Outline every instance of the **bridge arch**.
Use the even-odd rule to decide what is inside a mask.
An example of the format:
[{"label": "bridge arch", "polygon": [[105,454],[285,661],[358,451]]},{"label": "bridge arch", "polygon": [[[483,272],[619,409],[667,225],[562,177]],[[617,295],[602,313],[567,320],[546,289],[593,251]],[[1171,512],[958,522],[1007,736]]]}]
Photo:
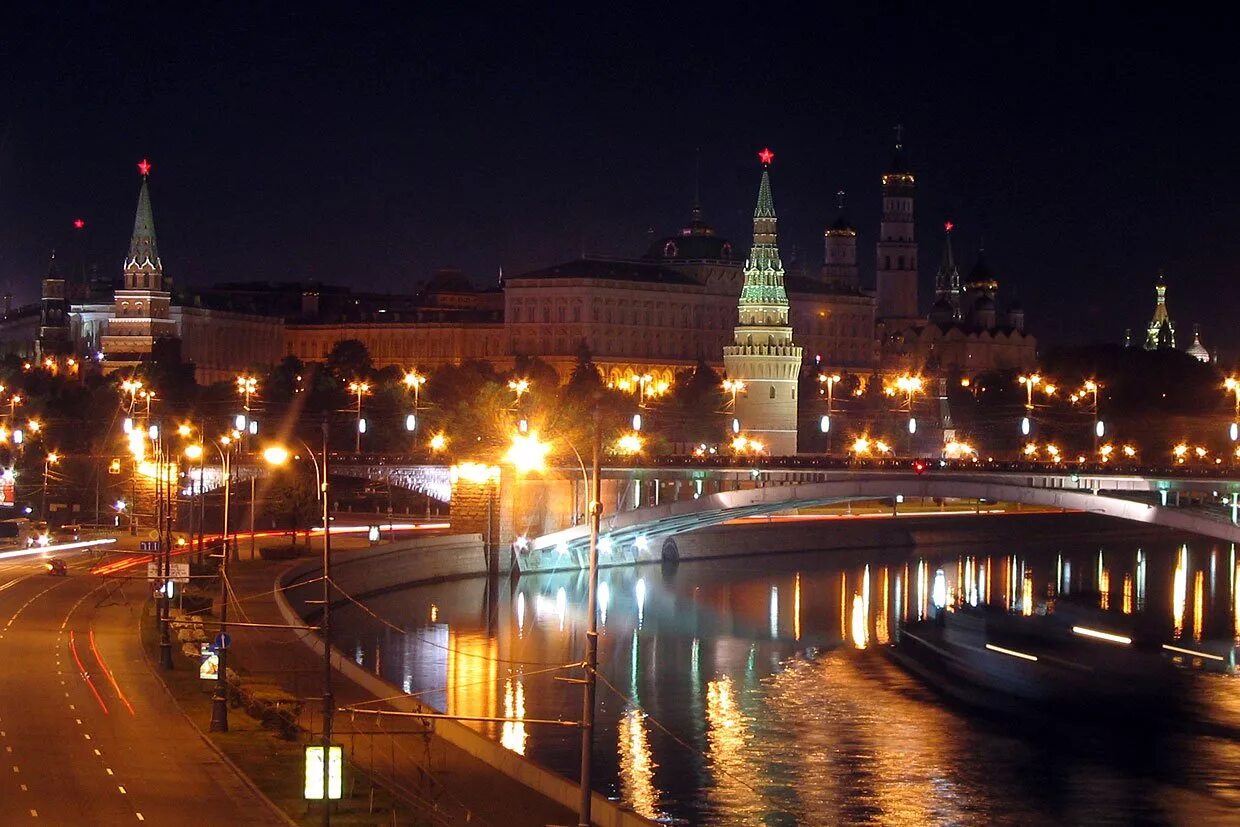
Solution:
[{"label": "bridge arch", "polygon": [[[600,566],[660,561],[666,541],[681,533],[719,524],[739,517],[766,515],[797,508],[827,505],[853,500],[871,500],[897,497],[922,498],[982,499],[1091,513],[1205,535],[1230,542],[1240,542],[1240,527],[1222,517],[1192,510],[1158,505],[1153,502],[1108,492],[1037,486],[1017,476],[994,478],[904,473],[851,474],[834,479],[724,491],[693,498],[604,515],[600,531]],[[588,527],[582,525],[540,536],[531,543],[530,554],[538,568],[584,568],[588,562]],[[1149,494],[1153,485],[1139,492]]]}]

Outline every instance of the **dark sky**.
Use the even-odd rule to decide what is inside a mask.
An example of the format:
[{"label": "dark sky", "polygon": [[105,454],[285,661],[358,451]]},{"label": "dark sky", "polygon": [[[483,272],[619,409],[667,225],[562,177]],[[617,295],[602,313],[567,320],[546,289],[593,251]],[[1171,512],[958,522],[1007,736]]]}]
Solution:
[{"label": "dark sky", "polygon": [[139,183],[133,163],[147,155],[162,256],[171,277],[198,285],[224,280],[314,278],[372,289],[409,290],[440,266],[460,266],[479,283],[587,253],[626,256],[642,252],[650,229],[670,233],[684,221],[691,200],[695,151],[700,149],[703,207],[721,232],[745,244],[759,172],[754,153],[767,144],[778,153],[772,172],[784,257],[820,263],[822,228],[834,220],[834,191],[846,188],[868,279],[879,214],[878,179],[889,158],[893,124],[902,123],[917,178],[924,304],[941,251],[941,223],[954,220],[958,254],[970,267],[981,236],[1006,298],[1017,293],[1043,343],[1115,339],[1149,319],[1155,271],[1168,272],[1172,313],[1186,338],[1199,320],[1208,346],[1240,351],[1240,232],[1236,19],[1189,16],[1164,3],[1153,13],[1042,4],[1024,6],[1029,17],[992,5],[718,4],[687,12],[667,2],[642,14],[587,3],[544,12],[527,3],[498,8],[421,4],[323,14],[297,4],[236,5],[197,17],[162,6],[111,13],[101,4],[58,7],[38,18],[7,19],[0,109],[0,280],[11,280],[20,301],[33,297],[50,248],[71,245],[70,221],[79,214],[89,222],[85,242],[102,266],[120,269]]}]

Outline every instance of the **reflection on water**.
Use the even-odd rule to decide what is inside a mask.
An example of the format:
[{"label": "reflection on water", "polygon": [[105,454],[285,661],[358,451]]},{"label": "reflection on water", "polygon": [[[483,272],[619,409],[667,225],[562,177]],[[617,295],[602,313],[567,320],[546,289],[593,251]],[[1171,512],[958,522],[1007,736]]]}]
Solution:
[{"label": "reflection on water", "polygon": [[[950,706],[889,662],[883,653],[905,624],[928,616],[931,605],[996,603],[1015,613],[1029,614],[1048,598],[1072,594],[1110,611],[1135,614],[1183,649],[1212,653],[1233,667],[1240,638],[1240,572],[1234,548],[1197,539],[1173,543],[1162,533],[1154,543],[1011,548],[783,555],[601,572],[599,589],[600,677],[594,772],[600,790],[647,816],[697,824],[954,823],[959,824],[1209,820],[1240,804],[1240,687],[1228,676],[1198,672],[1193,680],[1210,724],[1176,731],[1162,739],[1146,738],[1139,720],[1113,751],[1074,742],[1070,720],[1053,736]],[[435,584],[367,599],[374,612],[415,631],[402,635],[347,607],[338,611],[338,645],[388,681],[451,713],[512,719],[478,727],[506,747],[573,778],[579,763],[575,730],[525,723],[526,719],[575,718],[580,712],[580,687],[554,678],[578,676],[582,649],[586,576],[566,573],[499,581],[498,588],[480,580]],[[1187,666],[1201,666],[1202,659],[1183,654]]]}]

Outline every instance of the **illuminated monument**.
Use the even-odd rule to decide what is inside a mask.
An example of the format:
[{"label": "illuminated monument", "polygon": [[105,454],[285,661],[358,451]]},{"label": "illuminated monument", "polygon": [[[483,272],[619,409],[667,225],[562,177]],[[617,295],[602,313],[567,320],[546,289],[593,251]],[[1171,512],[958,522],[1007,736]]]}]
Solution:
[{"label": "illuminated monument", "polygon": [[797,453],[797,383],[802,360],[802,348],[794,343],[789,318],[789,304],[784,284],[784,271],[777,244],[777,220],[770,188],[769,167],[774,155],[768,148],[759,153],[763,168],[754,219],[754,240],[744,271],[744,281],[738,304],[738,323],[734,331],[734,343],[724,348],[725,369],[730,378],[744,383],[746,389],[737,397],[735,414],[744,433],[762,442],[771,455],[791,455]]},{"label": "illuminated monument", "polygon": [[148,182],[151,164],[145,160],[137,164],[142,180],[129,251],[123,266],[123,288],[115,291],[113,316],[107,321],[106,333],[101,337],[105,371],[134,366],[152,359],[160,342],[174,342],[177,338],[176,326],[170,316],[171,297],[158,252]]}]

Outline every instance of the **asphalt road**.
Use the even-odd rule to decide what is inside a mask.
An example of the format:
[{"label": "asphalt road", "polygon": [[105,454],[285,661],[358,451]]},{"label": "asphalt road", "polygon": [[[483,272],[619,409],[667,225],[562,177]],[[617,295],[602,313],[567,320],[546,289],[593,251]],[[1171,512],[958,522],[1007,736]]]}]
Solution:
[{"label": "asphalt road", "polygon": [[69,562],[69,577],[50,577],[37,557],[0,560],[0,824],[114,825],[137,823],[189,825],[285,825],[216,753],[170,698],[144,658],[138,634],[138,622],[148,586],[144,580],[107,580],[87,574],[93,561],[85,553],[71,552],[60,555]]}]

